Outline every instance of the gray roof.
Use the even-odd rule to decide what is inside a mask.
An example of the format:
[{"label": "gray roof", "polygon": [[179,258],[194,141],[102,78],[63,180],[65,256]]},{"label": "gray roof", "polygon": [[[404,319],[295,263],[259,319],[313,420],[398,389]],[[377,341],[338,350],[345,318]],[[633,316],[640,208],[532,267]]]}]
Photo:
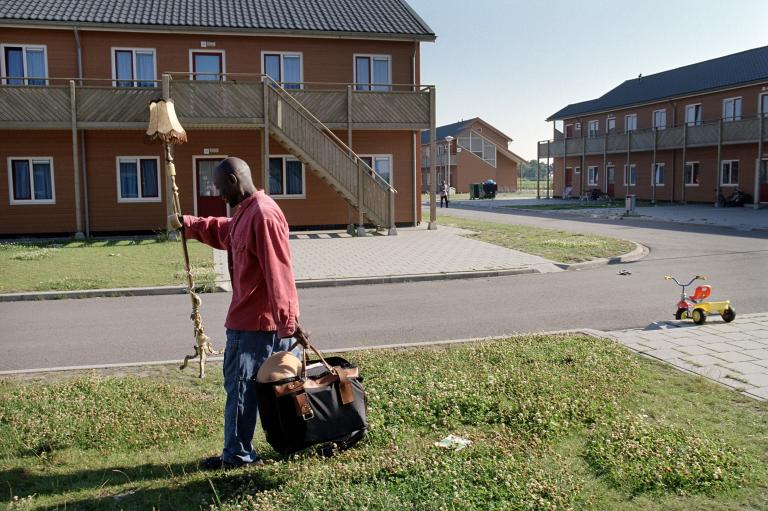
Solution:
[{"label": "gray roof", "polygon": [[0,0],[0,23],[129,26],[141,26],[151,28],[188,28],[204,31],[216,30],[231,31],[279,33],[283,31],[371,36],[396,37],[421,40],[435,40],[434,32],[413,10],[404,0]]},{"label": "gray roof", "polygon": [[599,98],[569,105],[550,116],[547,120],[562,119],[589,113],[598,112],[634,105],[653,102],[670,98],[715,90],[762,81],[768,79],[768,46],[765,46],[650,75],[628,80]]},{"label": "gray roof", "polygon": [[[443,141],[448,135],[455,137],[460,133],[465,130],[465,128],[474,122],[478,118],[472,118],[474,119],[465,120],[455,123],[447,125],[436,127],[436,141]],[[421,136],[422,145],[430,142],[430,130],[423,130]]]}]

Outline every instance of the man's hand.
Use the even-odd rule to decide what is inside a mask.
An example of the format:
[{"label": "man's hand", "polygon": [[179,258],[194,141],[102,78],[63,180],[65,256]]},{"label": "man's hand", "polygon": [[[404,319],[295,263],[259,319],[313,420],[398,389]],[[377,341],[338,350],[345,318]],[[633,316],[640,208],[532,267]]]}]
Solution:
[{"label": "man's hand", "polygon": [[168,221],[170,226],[174,229],[182,229],[183,227],[183,217],[180,215],[173,214],[168,216]]}]

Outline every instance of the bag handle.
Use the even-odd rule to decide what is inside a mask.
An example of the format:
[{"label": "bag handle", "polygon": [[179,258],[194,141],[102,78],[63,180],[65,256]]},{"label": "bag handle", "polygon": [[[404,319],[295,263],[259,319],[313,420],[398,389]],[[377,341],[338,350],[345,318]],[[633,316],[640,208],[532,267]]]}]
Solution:
[{"label": "bag handle", "polygon": [[309,332],[304,331],[298,325],[294,333],[294,337],[296,340],[291,346],[288,351],[294,350],[297,346],[302,345],[302,364],[301,377],[303,380],[306,376],[307,349],[311,349],[320,359],[327,369],[333,374],[337,374],[336,370],[328,363],[320,352],[309,340]]}]

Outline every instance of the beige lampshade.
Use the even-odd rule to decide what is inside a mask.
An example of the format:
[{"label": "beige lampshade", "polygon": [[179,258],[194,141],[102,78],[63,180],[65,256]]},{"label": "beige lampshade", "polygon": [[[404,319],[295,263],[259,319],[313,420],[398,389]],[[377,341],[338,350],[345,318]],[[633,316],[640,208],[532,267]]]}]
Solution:
[{"label": "beige lampshade", "polygon": [[257,374],[257,382],[262,383],[268,383],[298,376],[300,371],[301,363],[298,357],[289,352],[280,352],[268,358],[261,366]]},{"label": "beige lampshade", "polygon": [[149,105],[150,113],[149,124],[146,134],[147,140],[151,142],[158,141],[171,144],[181,144],[187,142],[187,134],[179,121],[175,111],[175,107],[172,100],[151,101]]}]

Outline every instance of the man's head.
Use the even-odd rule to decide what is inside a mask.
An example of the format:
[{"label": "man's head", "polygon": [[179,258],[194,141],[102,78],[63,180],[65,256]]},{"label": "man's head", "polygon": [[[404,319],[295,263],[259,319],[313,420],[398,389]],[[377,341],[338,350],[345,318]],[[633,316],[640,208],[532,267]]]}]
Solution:
[{"label": "man's head", "polygon": [[246,198],[253,194],[256,189],[253,183],[250,169],[244,160],[232,156],[221,161],[214,170],[214,183],[219,192],[220,197],[228,203],[232,207],[236,206]]}]

